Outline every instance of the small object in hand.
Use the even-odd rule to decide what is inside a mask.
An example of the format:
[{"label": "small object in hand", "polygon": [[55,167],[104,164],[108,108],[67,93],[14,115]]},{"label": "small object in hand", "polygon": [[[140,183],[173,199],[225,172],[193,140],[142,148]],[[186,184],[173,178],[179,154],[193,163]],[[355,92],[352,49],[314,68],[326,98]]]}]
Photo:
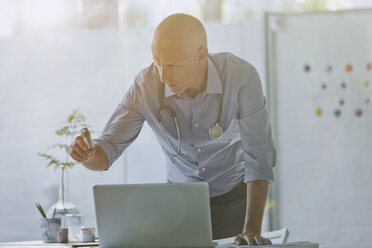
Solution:
[{"label": "small object in hand", "polygon": [[95,240],[95,228],[82,228],[82,242],[94,242]]},{"label": "small object in hand", "polygon": [[58,243],[68,243],[68,229],[66,228],[60,228],[58,234]]},{"label": "small object in hand", "polygon": [[91,136],[87,128],[83,128],[81,131],[81,134],[85,142],[87,143],[88,147],[89,150],[94,148],[93,141]]}]

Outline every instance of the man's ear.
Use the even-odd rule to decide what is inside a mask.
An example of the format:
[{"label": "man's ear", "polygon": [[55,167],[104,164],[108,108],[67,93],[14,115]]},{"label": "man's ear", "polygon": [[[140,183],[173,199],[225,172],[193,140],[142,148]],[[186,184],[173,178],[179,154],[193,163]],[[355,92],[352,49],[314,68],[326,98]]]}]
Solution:
[{"label": "man's ear", "polygon": [[198,53],[198,62],[199,64],[203,64],[206,63],[208,54],[208,49],[205,47],[200,47],[198,50],[197,55]]}]

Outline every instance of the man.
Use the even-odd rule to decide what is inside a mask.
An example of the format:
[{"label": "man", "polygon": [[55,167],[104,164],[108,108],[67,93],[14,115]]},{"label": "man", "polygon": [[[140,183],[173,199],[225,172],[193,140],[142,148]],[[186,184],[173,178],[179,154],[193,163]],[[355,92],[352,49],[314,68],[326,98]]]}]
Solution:
[{"label": "man", "polygon": [[273,169],[276,153],[273,143],[266,105],[259,76],[254,67],[245,61],[229,53],[208,54],[206,33],[202,24],[194,17],[183,14],[174,14],[164,19],[155,30],[151,47],[154,63],[139,73],[130,89],[114,112],[100,137],[96,139],[94,148],[90,151],[81,136],[77,137],[71,147],[70,156],[91,170],[106,170],[137,137],[145,120],[153,130],[167,158],[167,174],[169,182],[190,182],[205,181],[209,183],[211,208],[213,238],[217,239],[235,236],[235,244],[270,244],[269,240],[261,237],[261,225],[270,182],[273,182]]}]

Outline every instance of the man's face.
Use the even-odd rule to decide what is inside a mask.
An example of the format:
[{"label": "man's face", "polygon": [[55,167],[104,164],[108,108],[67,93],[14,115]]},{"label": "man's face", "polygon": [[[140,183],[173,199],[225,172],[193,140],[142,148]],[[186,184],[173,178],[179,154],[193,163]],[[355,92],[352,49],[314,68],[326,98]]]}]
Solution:
[{"label": "man's face", "polygon": [[176,94],[180,94],[186,91],[186,90],[194,87],[195,80],[200,72],[200,68],[196,59],[196,54],[190,54],[184,47],[175,45],[175,44],[166,43],[164,44],[152,44],[152,53],[153,59],[160,76],[161,82],[166,83],[171,91]]}]

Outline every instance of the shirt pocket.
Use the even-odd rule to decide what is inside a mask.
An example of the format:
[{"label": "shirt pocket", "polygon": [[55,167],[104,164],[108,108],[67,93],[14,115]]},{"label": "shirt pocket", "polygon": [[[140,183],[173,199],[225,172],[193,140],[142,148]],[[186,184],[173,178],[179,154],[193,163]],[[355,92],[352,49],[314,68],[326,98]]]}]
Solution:
[{"label": "shirt pocket", "polygon": [[226,127],[223,131],[223,134],[221,138],[221,141],[225,141],[228,142],[235,138],[239,136],[239,124],[237,119],[232,119],[228,124],[227,129]]}]

